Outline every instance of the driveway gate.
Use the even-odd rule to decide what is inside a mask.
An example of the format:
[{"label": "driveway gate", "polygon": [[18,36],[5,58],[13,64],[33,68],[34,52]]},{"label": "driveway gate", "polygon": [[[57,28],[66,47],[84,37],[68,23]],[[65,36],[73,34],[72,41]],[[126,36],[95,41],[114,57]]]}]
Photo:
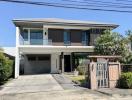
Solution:
[{"label": "driveway gate", "polygon": [[108,66],[107,62],[97,62],[96,71],[97,85],[98,88],[108,88]]}]

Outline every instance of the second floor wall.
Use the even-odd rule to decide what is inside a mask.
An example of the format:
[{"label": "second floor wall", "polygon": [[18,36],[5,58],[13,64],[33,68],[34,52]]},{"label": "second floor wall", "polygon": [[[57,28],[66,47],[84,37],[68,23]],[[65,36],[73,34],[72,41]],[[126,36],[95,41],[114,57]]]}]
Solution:
[{"label": "second floor wall", "polygon": [[93,46],[96,39],[98,37],[103,33],[104,29],[92,29],[86,30],[70,29],[72,30],[68,29],[54,29],[48,28],[50,29],[44,28],[45,29],[38,28],[40,29],[36,28],[20,28],[20,38],[19,38],[21,46],[22,45],[45,45],[62,46]]}]

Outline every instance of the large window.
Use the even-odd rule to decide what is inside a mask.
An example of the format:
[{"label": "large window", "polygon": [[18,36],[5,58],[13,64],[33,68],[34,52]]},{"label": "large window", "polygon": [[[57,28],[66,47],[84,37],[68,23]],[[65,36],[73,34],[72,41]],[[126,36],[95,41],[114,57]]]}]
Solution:
[{"label": "large window", "polygon": [[88,35],[87,31],[83,31],[82,34],[82,44],[86,46],[88,45]]},{"label": "large window", "polygon": [[70,45],[70,31],[68,30],[64,30],[64,45]]},{"label": "large window", "polygon": [[24,41],[28,41],[28,31],[29,30],[25,29],[23,31],[22,29],[21,35]]},{"label": "large window", "polygon": [[43,43],[43,30],[31,29],[30,32],[30,44],[35,45],[42,45]]}]

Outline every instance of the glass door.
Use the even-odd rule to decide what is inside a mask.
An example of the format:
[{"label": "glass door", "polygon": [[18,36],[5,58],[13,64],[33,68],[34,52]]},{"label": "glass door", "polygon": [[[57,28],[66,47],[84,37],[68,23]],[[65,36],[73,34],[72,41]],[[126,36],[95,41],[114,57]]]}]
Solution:
[{"label": "glass door", "polygon": [[30,31],[30,44],[33,45],[43,45],[43,30],[39,30],[33,29],[31,30]]}]

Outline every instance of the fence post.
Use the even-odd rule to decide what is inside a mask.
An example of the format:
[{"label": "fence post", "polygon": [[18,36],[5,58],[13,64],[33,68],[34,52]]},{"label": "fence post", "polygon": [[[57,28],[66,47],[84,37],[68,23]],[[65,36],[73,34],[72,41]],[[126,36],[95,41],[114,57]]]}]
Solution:
[{"label": "fence post", "polygon": [[97,85],[96,72],[96,63],[95,62],[91,62],[90,65],[90,87],[92,90],[96,90],[97,89]]}]

